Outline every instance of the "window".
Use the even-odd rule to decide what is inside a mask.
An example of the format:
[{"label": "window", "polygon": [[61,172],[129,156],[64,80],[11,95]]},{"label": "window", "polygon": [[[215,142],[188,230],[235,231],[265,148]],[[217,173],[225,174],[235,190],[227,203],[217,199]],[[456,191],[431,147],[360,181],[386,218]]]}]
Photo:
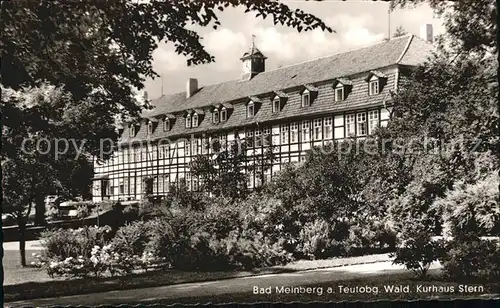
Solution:
[{"label": "window", "polygon": [[358,113],[357,116],[357,135],[359,136],[363,136],[367,134],[366,115],[366,113]]},{"label": "window", "polygon": [[260,130],[255,130],[254,139],[255,137],[255,147],[259,147],[262,146],[262,131]]},{"label": "window", "polygon": [[219,114],[218,110],[214,110],[212,115],[213,117],[213,123],[215,124],[219,123]]},{"label": "window", "polygon": [[158,193],[158,179],[155,175],[155,177],[153,177],[153,192],[154,194]]},{"label": "window", "polygon": [[129,159],[129,150],[124,150],[123,162],[126,163],[128,163]]},{"label": "window", "polygon": [[247,117],[253,117],[255,113],[254,114],[255,110],[255,107],[253,102],[250,102],[247,107]]},{"label": "window", "polygon": [[130,149],[129,152],[129,159],[130,163],[136,162],[135,161],[135,151],[134,149]]},{"label": "window", "polygon": [[186,139],[184,143],[185,147],[185,155],[188,156],[192,154],[190,154],[191,146],[191,141]]},{"label": "window", "polygon": [[227,121],[227,111],[225,107],[224,106],[221,110],[220,114],[220,118],[221,122],[223,122]]},{"label": "window", "polygon": [[135,135],[135,125],[130,125],[129,129],[130,137],[134,137]]},{"label": "window", "polygon": [[276,98],[273,100],[272,111],[274,113],[275,113],[279,112],[281,108],[280,103],[280,98]]},{"label": "window", "polygon": [[170,175],[166,174],[163,176],[164,186],[164,191],[167,192],[169,191],[169,176]]},{"label": "window", "polygon": [[170,129],[170,120],[167,118],[165,118],[163,124],[163,130],[165,131],[169,131]]},{"label": "window", "polygon": [[379,81],[377,80],[373,80],[369,82],[369,95],[375,95],[379,93]]},{"label": "window", "polygon": [[192,127],[198,127],[199,121],[199,119],[198,114],[195,113],[192,118]]},{"label": "window", "polygon": [[152,152],[152,160],[155,161],[157,160],[158,149],[157,147],[153,147]]},{"label": "window", "polygon": [[195,138],[193,138],[192,141],[192,155],[197,155],[198,153],[198,140]]},{"label": "window", "polygon": [[119,184],[119,194],[123,194],[125,193],[125,189],[124,180],[122,179],[120,179]]},{"label": "window", "polygon": [[131,176],[133,177],[130,177],[129,189],[129,193],[131,194],[135,194],[135,177]]},{"label": "window", "polygon": [[379,125],[379,123],[378,110],[368,111],[368,124],[369,134],[372,134],[374,131]]},{"label": "window", "polygon": [[314,127],[313,136],[314,140],[321,140],[322,138],[322,119],[315,119],[314,122]]},{"label": "window", "polygon": [[251,148],[254,146],[253,139],[253,131],[251,130],[247,130],[245,134],[245,142],[248,147]]},{"label": "window", "polygon": [[344,100],[344,87],[342,86],[335,88],[335,102]]},{"label": "window", "polygon": [[309,92],[304,92],[302,95],[302,107],[305,107],[310,106],[310,96]]},{"label": "window", "polygon": [[166,159],[170,157],[170,150],[169,146],[164,146],[164,158]]},{"label": "window", "polygon": [[191,176],[188,172],[188,174],[186,174],[186,178],[185,181],[187,188],[188,191],[191,191]]},{"label": "window", "polygon": [[268,146],[271,145],[272,141],[271,129],[269,128],[265,128],[263,131],[263,140],[264,146]]},{"label": "window", "polygon": [[287,124],[283,124],[282,126],[281,124],[281,144],[288,144],[289,140],[289,128]]},{"label": "window", "polygon": [[159,193],[163,193],[164,191],[164,176],[162,175],[160,175],[158,181],[158,191]]},{"label": "window", "polygon": [[147,130],[149,135],[151,135],[153,132],[153,122],[149,121],[148,123]]},{"label": "window", "polygon": [[331,139],[332,137],[332,125],[333,121],[331,117],[326,117],[328,118],[324,118],[324,139]]},{"label": "window", "polygon": [[192,185],[193,187],[193,191],[198,191],[199,189],[198,180],[197,178],[193,178],[192,183],[193,181]]},{"label": "window", "polygon": [[301,141],[305,142],[310,141],[310,122],[308,121],[302,121],[302,139]]},{"label": "window", "polygon": [[296,122],[292,122],[290,126],[290,142],[293,143],[298,142],[298,123]]},{"label": "window", "polygon": [[355,118],[354,114],[348,114],[350,115],[346,115],[346,136],[350,137],[355,135]]},{"label": "window", "polygon": [[186,117],[186,128],[191,128],[191,116],[189,113]]}]

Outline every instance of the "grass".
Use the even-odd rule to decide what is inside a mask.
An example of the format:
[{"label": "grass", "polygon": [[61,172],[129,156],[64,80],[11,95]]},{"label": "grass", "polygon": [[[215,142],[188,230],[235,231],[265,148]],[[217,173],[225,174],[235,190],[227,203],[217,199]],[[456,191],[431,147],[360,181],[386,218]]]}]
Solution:
[{"label": "grass", "polygon": [[[348,258],[339,258],[324,260],[302,260],[285,265],[251,271],[230,271],[208,272],[189,272],[170,270],[164,270],[118,277],[75,279],[71,280],[51,279],[44,271],[34,268],[24,268],[21,276],[16,274],[12,268],[5,272],[5,276],[16,276],[8,279],[15,284],[4,284],[5,301],[12,301],[61,296],[93,293],[109,291],[134,289],[192,282],[196,282],[225,279],[258,275],[280,273],[348,265],[379,262],[388,260],[388,254],[381,254]],[[18,261],[18,251],[6,251],[10,253],[16,253]],[[11,267],[13,262],[9,262]]]},{"label": "grass", "polygon": [[[32,266],[24,267],[20,266],[20,255],[19,251],[15,250],[4,250],[3,264],[4,276],[4,286],[20,284],[25,283],[31,281],[37,282],[41,282],[53,280],[43,271],[38,268]],[[32,255],[34,253],[41,252],[38,250],[26,250],[26,257],[28,266],[29,265],[36,260]]]}]

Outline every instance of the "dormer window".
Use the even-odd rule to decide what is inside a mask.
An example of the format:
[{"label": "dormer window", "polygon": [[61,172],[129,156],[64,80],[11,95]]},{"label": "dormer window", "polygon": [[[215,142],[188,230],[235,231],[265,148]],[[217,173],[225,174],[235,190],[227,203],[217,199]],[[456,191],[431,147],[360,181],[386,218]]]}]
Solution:
[{"label": "dormer window", "polygon": [[368,94],[371,95],[375,95],[379,94],[382,89],[385,85],[387,81],[387,76],[381,72],[379,71],[373,70],[375,71],[371,71],[365,79],[366,82],[368,82]]},{"label": "dormer window", "polygon": [[191,117],[191,114],[188,114],[186,117],[186,128],[191,128],[191,119],[192,121]]},{"label": "dormer window", "polygon": [[165,118],[163,124],[163,130],[165,131],[169,131],[170,129],[170,120],[167,118]]},{"label": "dormer window", "polygon": [[374,77],[376,79],[374,80],[370,80],[369,83],[369,95],[374,95],[379,94],[379,82],[378,78]]},{"label": "dormer window", "polygon": [[340,83],[335,90],[335,102],[342,101],[345,99],[344,92],[344,85],[343,87]]},{"label": "dormer window", "polygon": [[198,127],[199,123],[199,118],[197,113],[195,113],[192,117],[192,127]]},{"label": "dormer window", "polygon": [[306,107],[310,106],[310,95],[309,90],[308,92],[307,90],[303,92],[302,97],[302,107]]},{"label": "dormer window", "polygon": [[135,125],[133,124],[131,124],[129,128],[129,133],[130,137],[134,137],[136,133],[135,130]]},{"label": "dormer window", "polygon": [[149,121],[147,127],[147,131],[148,135],[154,134],[153,133],[153,122],[151,121]]},{"label": "dormer window", "polygon": [[223,122],[227,121],[227,111],[225,107],[223,107],[220,112],[220,121]]},{"label": "dormer window", "polygon": [[272,112],[275,113],[280,112],[281,110],[281,102],[279,97],[278,97],[274,98],[274,99],[272,103]]},{"label": "dormer window", "polygon": [[219,123],[219,112],[216,108],[213,112],[213,123],[215,124]]},{"label": "dormer window", "polygon": [[247,118],[249,117],[253,117],[255,114],[255,105],[252,101],[248,103],[247,108]]}]

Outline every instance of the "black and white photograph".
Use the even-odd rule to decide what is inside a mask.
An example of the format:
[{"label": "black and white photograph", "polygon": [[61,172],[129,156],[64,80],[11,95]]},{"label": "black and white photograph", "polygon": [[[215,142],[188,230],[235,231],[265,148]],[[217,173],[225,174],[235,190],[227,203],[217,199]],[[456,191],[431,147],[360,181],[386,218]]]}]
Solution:
[{"label": "black and white photograph", "polygon": [[256,303],[360,302],[474,299],[488,301],[500,299],[500,154],[497,1],[493,0],[346,0],[14,0],[1,2],[2,252],[3,307],[91,306]]}]

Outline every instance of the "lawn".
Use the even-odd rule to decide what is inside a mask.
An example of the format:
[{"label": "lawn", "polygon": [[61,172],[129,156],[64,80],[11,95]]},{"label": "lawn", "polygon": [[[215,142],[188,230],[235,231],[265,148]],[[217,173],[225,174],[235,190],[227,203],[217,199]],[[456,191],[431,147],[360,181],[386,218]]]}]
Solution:
[{"label": "lawn", "polygon": [[[97,279],[78,279],[70,280],[52,279],[42,270],[35,268],[21,268],[18,264],[18,251],[7,251],[10,261],[3,265],[11,267],[4,272],[8,283],[4,283],[5,301],[12,301],[39,298],[102,292],[109,291],[161,286],[191,282],[196,282],[225,279],[257,275],[279,273],[358,264],[379,262],[389,260],[388,254],[382,254],[348,258],[339,258],[324,260],[302,260],[285,265],[251,271],[192,272],[188,272],[172,270],[164,270],[131,275],[120,277],[112,277]],[[20,273],[15,271],[21,269]]]},{"label": "lawn", "polygon": [[[15,250],[4,250],[3,264],[4,276],[4,286],[14,285],[24,283],[29,281],[38,282],[50,281],[54,279],[52,279],[43,271],[38,268],[32,266],[24,267],[20,266],[20,255],[19,251]],[[39,253],[39,250],[27,250],[26,253],[27,264],[29,265],[36,260],[32,255],[34,253]]]}]

